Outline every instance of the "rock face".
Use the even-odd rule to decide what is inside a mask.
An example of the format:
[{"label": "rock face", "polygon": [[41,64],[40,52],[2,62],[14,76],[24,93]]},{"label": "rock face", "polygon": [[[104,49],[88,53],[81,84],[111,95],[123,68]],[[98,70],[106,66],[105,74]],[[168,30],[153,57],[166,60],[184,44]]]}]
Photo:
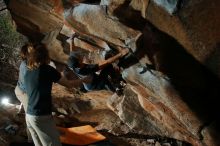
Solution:
[{"label": "rock face", "polygon": [[[115,15],[120,18],[124,19],[127,18],[130,22],[128,23],[135,23],[135,20],[129,12],[124,13],[122,12],[126,9],[131,11],[131,7],[136,10],[139,10],[142,15],[145,18],[162,31],[173,37],[194,57],[201,63],[205,65],[215,73],[219,76],[219,59],[215,56],[218,56],[219,33],[218,27],[220,22],[218,21],[220,16],[217,13],[220,6],[220,2],[216,0],[211,2],[207,0],[197,1],[193,1],[187,2],[183,0],[174,0],[170,1],[164,0],[156,0],[149,3],[146,7],[147,0],[131,1],[126,4],[125,0],[119,0],[121,1],[113,0],[109,0],[107,4],[109,5],[108,10],[110,11],[109,15]],[[169,14],[174,13],[173,16]]]},{"label": "rock face", "polygon": [[106,14],[107,8],[99,5],[80,4],[76,6],[65,11],[64,15],[67,22],[71,24],[73,28],[81,32],[92,35],[105,40],[105,41],[110,42],[116,45],[123,46],[125,46],[134,45],[129,47],[135,47],[135,44],[134,44],[136,40],[140,34],[140,32],[139,32],[127,27],[119,22],[111,18]]},{"label": "rock face", "polygon": [[[65,1],[55,0],[40,1],[28,0],[24,1],[18,0],[11,0],[9,3],[9,8],[19,30],[28,36],[33,40],[40,40],[52,32],[56,30],[57,34],[53,37],[52,41],[44,41],[48,46],[52,59],[65,64],[69,54],[63,53],[69,51],[69,47],[73,42],[79,48],[84,49],[87,54],[92,54],[94,62],[101,59],[96,56],[100,51],[107,50],[118,50],[118,46],[129,48],[131,53],[119,61],[119,65],[123,71],[123,77],[128,82],[122,96],[114,96],[109,99],[109,106],[128,127],[142,134],[153,135],[157,135],[163,137],[169,137],[184,141],[196,146],[218,146],[219,138],[219,126],[214,123],[218,123],[219,111],[218,101],[220,84],[219,79],[220,75],[219,48],[220,32],[218,28],[220,24],[218,12],[220,5],[220,1],[216,0],[211,1],[205,0],[196,1],[174,0],[107,0],[101,0],[100,4],[95,1],[92,2],[80,0]],[[73,34],[76,34],[75,38],[71,38]],[[69,38],[69,45],[65,42]]]},{"label": "rock face", "polygon": [[9,5],[9,9],[11,9],[11,13],[13,17],[13,18],[16,22],[19,31],[28,36],[32,39],[36,39],[39,40],[42,36],[42,34],[45,34],[58,28],[62,28],[63,23],[62,21],[62,17],[59,17],[53,10],[53,3],[49,1],[45,2],[46,1],[35,1],[29,0],[27,1],[10,1]]},{"label": "rock face", "polygon": [[[198,134],[199,129],[202,124],[196,117],[196,115],[190,110],[186,104],[184,104],[178,94],[172,86],[169,79],[157,72],[149,70],[144,70],[144,67],[139,64],[129,68],[123,71],[123,75],[125,79],[129,80],[132,86],[131,87],[130,92],[133,92],[133,94],[136,94],[136,97],[139,102],[142,108],[152,116],[147,116],[148,122],[149,120],[152,124],[156,124],[157,128],[161,126],[160,130],[164,130],[163,132],[161,131],[158,133],[164,133],[168,134],[166,136],[173,135],[171,136],[184,141],[189,141],[192,143],[196,144],[198,140],[197,138],[199,133]],[[134,99],[135,95],[130,94],[126,95],[126,99],[132,96]],[[134,119],[139,119],[143,120],[144,119],[138,118]],[[135,113],[140,113],[139,111]],[[163,128],[166,127],[166,129]],[[135,106],[130,106],[133,107]]]},{"label": "rock face", "polygon": [[219,31],[218,27],[220,22],[218,21],[220,16],[217,14],[217,10],[218,10],[220,6],[220,2],[216,0],[211,2],[207,0],[203,0],[201,1],[182,1],[182,7],[178,10],[174,16],[170,16],[169,14],[164,13],[164,11],[152,3],[149,5],[147,13],[147,19],[153,23],[156,27],[172,36],[179,42],[183,45],[186,50],[201,63],[208,67],[214,73],[220,77],[219,70],[220,65],[218,57],[215,56],[219,54],[218,50],[219,38]]}]

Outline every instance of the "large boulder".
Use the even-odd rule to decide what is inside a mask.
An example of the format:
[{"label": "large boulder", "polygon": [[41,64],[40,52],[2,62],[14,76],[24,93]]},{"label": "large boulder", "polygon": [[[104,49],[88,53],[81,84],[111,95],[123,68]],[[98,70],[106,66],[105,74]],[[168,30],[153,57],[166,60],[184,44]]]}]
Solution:
[{"label": "large boulder", "polygon": [[[136,98],[135,102],[139,101],[143,111],[144,110],[152,116],[147,116],[147,120],[151,123],[156,124],[159,129],[167,132],[161,132],[165,135],[162,136],[174,137],[181,140],[187,141],[197,146],[199,139],[199,131],[202,124],[203,124],[191,110],[182,100],[178,93],[170,83],[170,79],[160,73],[152,70],[147,69],[143,66],[139,64],[134,65],[134,66],[127,69],[123,71],[123,76],[131,85],[131,90],[127,95],[126,93],[123,101],[127,101],[131,96]],[[120,113],[126,114],[128,112],[122,112],[122,110],[117,111]],[[133,118],[136,120],[142,120],[144,119],[138,118]],[[142,112],[135,112],[136,114],[140,114]],[[135,96],[130,93],[132,91]],[[130,103],[127,105],[134,104],[135,103]],[[145,117],[144,115],[140,117]],[[119,102],[115,102],[118,103],[122,104]]]},{"label": "large boulder", "polygon": [[56,13],[55,13],[53,8],[54,2],[52,1],[47,1],[49,2],[41,1],[27,0],[23,1],[11,0],[9,2],[9,6],[8,6],[13,18],[16,22],[18,31],[19,31],[27,36],[32,39],[40,40],[44,34],[59,28],[61,29],[63,25],[63,21],[61,16]]},{"label": "large boulder", "polygon": [[[126,18],[129,20],[129,23],[135,23],[136,19],[130,14],[131,9],[139,11],[139,16],[141,16],[150,22],[159,29],[164,32],[176,39],[192,56],[202,64],[206,66],[214,73],[220,77],[219,68],[220,68],[219,55],[219,37],[220,32],[218,28],[220,21],[218,21],[220,17],[218,14],[218,10],[220,6],[220,2],[218,0],[210,1],[206,0],[196,1],[186,1],[174,0],[170,1],[166,0],[154,0],[148,3],[148,0],[140,0],[136,1],[134,0],[130,1],[120,0],[121,1],[113,0],[108,0],[110,1],[103,0],[102,4],[108,5],[108,14],[115,17]],[[125,10],[130,11],[125,13]],[[128,21],[125,22],[128,24]],[[138,22],[141,23],[141,21]]]},{"label": "large boulder", "polygon": [[140,32],[136,30],[130,28],[116,20],[110,18],[106,13],[106,7],[105,7],[98,5],[84,4],[80,4],[66,10],[64,13],[65,20],[77,31],[78,31],[82,33],[89,34],[96,37],[100,38],[110,43],[112,43],[119,46],[129,46],[132,48],[136,48],[135,43],[139,36],[140,36]]}]

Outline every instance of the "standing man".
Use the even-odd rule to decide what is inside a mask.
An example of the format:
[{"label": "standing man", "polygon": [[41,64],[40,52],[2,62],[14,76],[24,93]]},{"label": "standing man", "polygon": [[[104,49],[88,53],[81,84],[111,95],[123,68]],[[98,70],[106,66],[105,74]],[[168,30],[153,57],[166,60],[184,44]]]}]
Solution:
[{"label": "standing man", "polygon": [[36,146],[61,146],[61,143],[59,139],[59,134],[56,128],[55,123],[52,116],[52,101],[51,92],[53,83],[59,83],[62,85],[69,87],[75,87],[80,86],[84,82],[86,83],[91,81],[90,77],[79,79],[81,80],[75,80],[69,81],[62,76],[57,70],[47,64],[50,62],[48,51],[43,44],[38,44],[33,47],[29,54],[27,61],[27,67],[28,69],[25,75],[24,80],[26,92],[28,96],[28,103],[26,115],[26,121],[35,145]]}]

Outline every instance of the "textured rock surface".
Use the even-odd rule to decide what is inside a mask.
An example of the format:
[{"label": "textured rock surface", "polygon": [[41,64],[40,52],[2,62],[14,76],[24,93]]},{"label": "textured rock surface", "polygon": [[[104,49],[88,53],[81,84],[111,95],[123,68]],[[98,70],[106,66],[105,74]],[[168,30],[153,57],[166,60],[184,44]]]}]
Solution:
[{"label": "textured rock surface", "polygon": [[12,16],[16,23],[19,31],[33,39],[38,39],[44,34],[54,30],[58,28],[62,28],[63,23],[62,18],[53,11],[53,2],[47,1],[37,1],[31,0],[23,1],[12,0],[10,3],[9,8],[11,11]]},{"label": "textured rock surface", "polygon": [[60,41],[56,39],[58,38],[57,37],[60,31],[60,29],[56,29],[52,31],[45,35],[45,36],[41,42],[45,44],[47,46],[49,53],[50,57],[54,59],[52,60],[58,61],[56,62],[65,63],[63,64],[67,63],[67,60],[69,56],[66,54],[65,54],[63,50],[64,50],[62,46]]},{"label": "textured rock surface", "polygon": [[[162,76],[159,72],[155,72],[150,70],[146,70],[140,65],[136,65],[130,68],[123,71],[124,78],[128,80],[132,86],[131,89],[136,95],[140,104],[145,111],[152,116],[147,118],[149,121],[154,120],[150,123],[156,124],[160,129],[165,131],[159,133],[164,133],[168,136],[169,134],[176,138],[181,140],[190,141],[196,145],[197,141],[199,141],[198,136],[198,132],[200,127],[202,123],[197,119],[195,114],[191,112],[187,105],[183,103],[180,97],[170,83],[169,79],[164,76]],[[135,113],[140,113],[139,111]],[[130,96],[126,96],[127,98]],[[136,118],[139,119],[141,118]]]},{"label": "textured rock surface", "polygon": [[180,3],[180,0],[154,0],[154,2],[165,9],[165,10],[171,14],[175,13],[175,12],[178,8],[178,3]]},{"label": "textured rock surface", "polygon": [[73,28],[78,31],[98,37],[104,39],[105,41],[113,43],[120,46],[126,46],[135,47],[134,43],[140,34],[140,32],[134,30],[124,25],[119,22],[108,17],[106,13],[106,8],[99,5],[80,4],[70,9],[65,11],[64,14],[66,21],[71,24]]},{"label": "textured rock surface", "polygon": [[[220,65],[218,57],[217,57],[219,53],[218,49],[219,45],[219,31],[218,27],[220,22],[218,21],[220,16],[217,13],[220,6],[220,2],[217,0],[211,2],[207,0],[197,1],[177,1],[155,0],[154,2],[150,2],[145,8],[144,6],[147,1],[138,1],[134,2],[132,1],[127,3],[123,0],[118,1],[112,0],[107,3],[109,12],[111,12],[107,14],[113,15],[120,18],[126,18],[131,21],[125,24],[134,22],[135,20],[130,13],[123,13],[124,9],[130,10],[129,6],[133,7],[135,10],[139,10],[141,13],[146,12],[144,18],[149,21],[159,29],[164,32],[175,38],[181,45],[200,62],[205,65],[215,73],[219,76],[219,67]],[[167,12],[172,12],[173,10],[176,14],[171,15]],[[141,9],[142,7],[146,9],[145,10]],[[139,9],[136,9],[137,6]]]},{"label": "textured rock surface", "polygon": [[217,12],[220,6],[220,2],[217,0],[213,1],[203,0],[201,1],[183,1],[182,8],[178,10],[176,15],[172,16],[168,15],[164,11],[157,7],[152,3],[149,5],[147,13],[147,19],[153,23],[158,28],[172,36],[182,44],[188,52],[194,56],[197,60],[204,64],[216,74],[220,77],[219,70],[220,64],[217,55],[219,54],[218,50],[219,38],[219,31],[218,27],[220,22],[218,21],[220,17]]},{"label": "textured rock surface", "polygon": [[[144,121],[147,121],[147,118],[145,116],[143,121],[138,121],[139,119],[138,117],[143,115],[138,115],[136,112],[137,109],[144,111],[139,105],[138,102],[134,102],[130,101],[129,103],[125,101],[134,99],[136,97],[129,96],[128,100],[124,100],[127,104],[121,105],[126,112],[126,113],[121,113],[122,117],[124,114],[130,117],[130,121],[134,121],[132,127],[129,126],[129,123],[125,124],[118,116],[118,115],[113,113],[107,106],[107,101],[111,99],[112,93],[104,90],[100,91],[94,91],[86,93],[73,93],[75,92],[64,90],[66,89],[58,85],[54,85],[53,90],[54,104],[56,108],[63,108],[63,110],[67,111],[68,115],[63,114],[61,113],[57,113],[57,124],[65,126],[78,126],[82,125],[89,124],[93,126],[100,132],[106,136],[113,144],[120,146],[126,146],[130,145],[135,146],[151,146],[160,145],[171,144],[178,146],[187,146],[187,143],[173,139],[159,136],[160,134],[152,136],[147,135],[147,133],[150,133],[148,129],[146,131],[142,130],[146,128]],[[80,111],[80,113],[75,112],[75,110],[70,108],[73,103],[77,106]],[[117,101],[121,100],[121,97],[115,96],[117,99],[113,101],[118,105]],[[136,103],[135,111],[131,109],[134,105]],[[136,119],[132,117],[137,115]],[[143,129],[140,129],[141,124]],[[133,130],[134,127],[138,129]],[[131,112],[127,112],[128,109]],[[137,121],[137,123],[134,122]]]}]

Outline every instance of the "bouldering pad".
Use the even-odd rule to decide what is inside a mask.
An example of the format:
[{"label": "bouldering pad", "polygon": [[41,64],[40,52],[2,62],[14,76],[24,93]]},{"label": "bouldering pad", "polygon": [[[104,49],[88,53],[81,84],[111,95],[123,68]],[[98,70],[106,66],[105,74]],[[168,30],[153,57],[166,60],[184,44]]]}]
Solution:
[{"label": "bouldering pad", "polygon": [[74,127],[69,128],[57,127],[60,133],[60,138],[61,142],[65,144],[76,145],[86,145],[98,142],[106,139],[106,137],[96,131],[97,130],[92,127],[93,126],[87,125],[86,126]]}]

